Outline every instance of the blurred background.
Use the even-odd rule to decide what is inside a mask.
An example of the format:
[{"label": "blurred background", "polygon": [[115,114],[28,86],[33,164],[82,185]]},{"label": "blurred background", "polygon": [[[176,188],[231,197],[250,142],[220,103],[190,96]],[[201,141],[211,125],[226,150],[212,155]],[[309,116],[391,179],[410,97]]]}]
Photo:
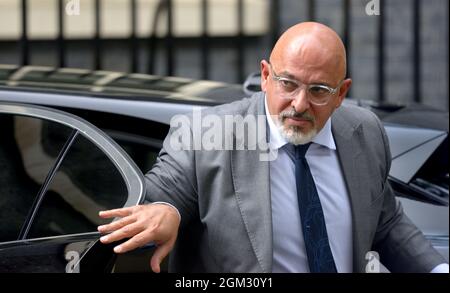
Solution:
[{"label": "blurred background", "polygon": [[449,0],[443,0],[93,0],[0,0],[0,64],[12,64],[80,68],[98,70],[144,73],[221,81],[241,84],[250,73],[259,71],[259,60],[269,57],[270,49],[282,31],[298,22],[312,20],[327,24],[339,33],[347,48],[349,70],[348,75],[354,82],[349,96],[356,98],[401,103],[420,103],[449,111]]}]

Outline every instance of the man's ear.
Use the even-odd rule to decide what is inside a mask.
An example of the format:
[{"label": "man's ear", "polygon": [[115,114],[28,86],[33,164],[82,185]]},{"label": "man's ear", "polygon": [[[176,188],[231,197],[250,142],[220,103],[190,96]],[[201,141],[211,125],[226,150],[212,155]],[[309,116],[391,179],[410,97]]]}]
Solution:
[{"label": "man's ear", "polygon": [[344,80],[339,90],[338,103],[337,101],[335,109],[336,108],[338,108],[342,103],[351,86],[352,82],[353,81],[349,78]]},{"label": "man's ear", "polygon": [[266,92],[269,75],[270,74],[269,69],[269,64],[266,60],[262,60],[260,64],[261,78],[261,87],[262,91]]}]

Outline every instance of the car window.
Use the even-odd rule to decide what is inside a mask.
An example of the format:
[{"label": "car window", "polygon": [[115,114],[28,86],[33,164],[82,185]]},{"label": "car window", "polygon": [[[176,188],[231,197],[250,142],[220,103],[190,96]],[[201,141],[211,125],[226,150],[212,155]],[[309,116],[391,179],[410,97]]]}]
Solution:
[{"label": "car window", "polygon": [[0,242],[17,240],[21,229],[32,205],[38,194],[61,149],[71,133],[71,129],[66,126],[45,120],[22,116],[6,114],[0,114],[0,135],[1,139],[0,148],[0,238]]},{"label": "car window", "polygon": [[[130,137],[124,136],[117,137],[116,132],[110,135],[128,154],[138,166],[140,170],[144,173],[148,172],[152,167],[156,161],[158,155],[160,151],[161,147],[150,145],[145,141],[139,142],[133,141],[131,135]],[[153,140],[157,143],[162,146],[162,141],[160,142]]]},{"label": "car window", "polygon": [[73,115],[44,107],[11,103],[0,103],[0,210],[0,242],[82,233],[97,232],[97,226],[112,221],[112,219],[104,220],[98,216],[99,211],[138,204],[144,199],[144,180],[142,174],[127,154],[108,136],[93,125]]},{"label": "car window", "polygon": [[124,179],[108,157],[95,145],[90,141],[82,136],[78,135],[62,161],[50,184],[31,228],[28,238],[34,238],[96,231],[98,225],[110,222],[110,220],[103,220],[97,216],[99,211],[109,209],[123,207],[127,198],[127,191]]},{"label": "car window", "polygon": [[167,134],[169,129],[168,125],[149,120],[132,117],[124,115],[96,111],[82,110],[71,108],[62,108],[61,110],[72,113],[89,121],[101,129],[110,137],[124,149],[131,158],[138,166],[141,172],[145,173],[149,171],[155,162],[158,155],[163,145],[163,141]]}]

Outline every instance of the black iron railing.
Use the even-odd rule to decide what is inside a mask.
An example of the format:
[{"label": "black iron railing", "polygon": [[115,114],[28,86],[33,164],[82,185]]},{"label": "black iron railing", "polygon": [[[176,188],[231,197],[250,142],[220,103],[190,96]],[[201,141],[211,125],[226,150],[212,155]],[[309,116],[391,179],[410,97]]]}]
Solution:
[{"label": "black iron railing", "polygon": [[[155,8],[152,26],[146,43],[148,60],[147,73],[154,74],[155,70],[156,51],[157,41],[156,33],[160,24],[161,16],[166,15],[166,34],[162,42],[165,54],[165,74],[173,75],[177,66],[175,62],[176,38],[173,34],[173,0],[160,0]],[[420,28],[421,16],[421,6],[423,1],[413,0],[412,10],[413,48],[412,61],[414,73],[412,79],[414,98],[414,102],[421,102],[422,93],[421,82],[421,32]],[[208,80],[211,76],[210,62],[211,54],[211,37],[208,31],[210,24],[209,6],[213,4],[208,0],[199,0],[201,9],[201,33],[199,42],[201,77]],[[237,81],[242,82],[245,77],[246,36],[244,31],[245,9],[244,0],[238,0],[236,7],[238,31],[235,37],[234,47],[236,56],[235,74]],[[377,96],[378,100],[383,101],[386,93],[385,71],[386,23],[384,13],[381,13],[378,17],[377,33],[378,37],[377,50]],[[137,0],[128,0],[131,10],[131,33],[129,38],[130,62],[130,72],[137,72],[140,63],[139,45],[141,40],[137,35],[138,13]],[[101,36],[101,15],[103,1],[95,0],[95,33],[92,41],[93,59],[93,69],[103,69],[102,58],[103,42]],[[21,30],[20,45],[21,63],[27,66],[30,62],[30,42],[27,28],[29,19],[28,12],[29,0],[21,0]],[[57,39],[58,65],[62,67],[66,66],[66,45],[67,41],[64,34],[65,5],[68,1],[58,0],[57,11],[58,15],[57,20],[58,28]],[[280,33],[281,21],[280,0],[268,0],[270,7],[270,22],[268,35],[269,43],[274,44]],[[348,51],[350,51],[352,19],[351,10],[352,0],[342,0],[342,37]],[[317,11],[316,0],[307,0],[306,5],[307,16],[309,20],[315,20]],[[380,0],[380,12],[385,10],[385,1]]]}]

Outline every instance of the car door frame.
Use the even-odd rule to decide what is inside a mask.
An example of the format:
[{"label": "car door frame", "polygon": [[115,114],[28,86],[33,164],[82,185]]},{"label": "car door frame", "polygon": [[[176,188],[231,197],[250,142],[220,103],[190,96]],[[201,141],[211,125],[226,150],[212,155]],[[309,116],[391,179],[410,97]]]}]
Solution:
[{"label": "car door frame", "polygon": [[[123,208],[143,203],[145,194],[145,181],[142,173],[137,166],[125,151],[111,138],[100,129],[83,119],[72,114],[55,109],[34,105],[9,102],[0,102],[0,114],[5,114],[16,115],[46,120],[64,125],[76,132],[75,137],[81,135],[97,146],[109,159],[114,165],[120,173],[125,183],[128,193],[127,199],[123,206]],[[100,233],[95,231],[89,231],[81,233],[68,234],[38,238],[31,238],[19,239],[0,243],[0,251],[10,251],[31,248],[35,246],[52,247],[52,251],[57,247],[66,245],[73,239],[74,242],[83,243],[89,243],[88,247],[77,252],[81,256],[72,264],[72,268],[79,268],[85,256],[92,250],[102,251],[103,255],[112,253],[111,246],[102,246],[98,240]],[[39,210],[39,205],[30,207]],[[66,254],[66,260],[73,263],[73,259],[68,259]],[[65,160],[63,155],[59,160]],[[55,166],[60,162],[56,161]],[[49,173],[54,172],[53,168]],[[101,263],[97,268],[102,267]],[[88,262],[92,265],[92,260]]]}]

